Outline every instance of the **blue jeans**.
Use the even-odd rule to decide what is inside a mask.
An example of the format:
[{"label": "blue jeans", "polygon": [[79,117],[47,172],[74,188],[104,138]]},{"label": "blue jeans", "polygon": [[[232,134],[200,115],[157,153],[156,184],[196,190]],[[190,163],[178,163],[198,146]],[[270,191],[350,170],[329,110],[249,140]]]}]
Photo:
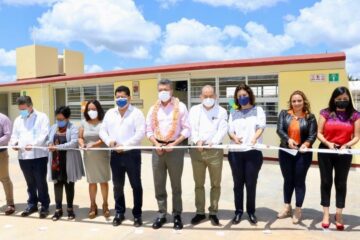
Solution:
[{"label": "blue jeans", "polygon": [[300,152],[295,156],[288,153],[280,150],[279,153],[279,161],[281,170],[284,180],[284,184],[283,188],[284,194],[284,203],[291,204],[291,201],[294,190],[295,190],[296,200],[296,207],[302,207],[305,195],[306,190],[306,186],[305,182],[307,173],[312,161],[312,152],[300,153]]},{"label": "blue jeans", "polygon": [[141,150],[131,150],[120,153],[113,151],[111,153],[111,160],[110,162],[112,174],[113,186],[115,205],[115,211],[120,214],[124,214],[126,209],[124,193],[125,173],[127,173],[129,180],[131,186],[133,191],[133,201],[134,206],[132,210],[133,216],[136,218],[141,217],[142,213],[143,191],[141,181]]},{"label": "blue jeans", "polygon": [[19,158],[20,167],[22,171],[26,181],[27,185],[28,199],[27,204],[28,202],[28,208],[33,208],[37,207],[39,201],[40,202],[43,210],[48,210],[50,202],[50,199],[48,191],[47,178],[46,180],[47,172],[47,164],[48,160],[47,156],[42,158],[30,159],[23,160]]}]

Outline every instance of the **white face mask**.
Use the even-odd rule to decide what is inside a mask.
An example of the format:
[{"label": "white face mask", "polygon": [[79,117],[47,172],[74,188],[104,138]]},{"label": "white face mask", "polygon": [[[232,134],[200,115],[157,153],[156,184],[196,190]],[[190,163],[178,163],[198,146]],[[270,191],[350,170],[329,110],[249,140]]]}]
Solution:
[{"label": "white face mask", "polygon": [[171,98],[170,91],[160,91],[158,94],[159,101],[160,99],[162,102],[166,102]]},{"label": "white face mask", "polygon": [[211,98],[205,98],[204,100],[203,98],[202,104],[206,107],[210,108],[210,107],[214,106],[215,102],[215,99]]},{"label": "white face mask", "polygon": [[94,110],[90,110],[89,109],[88,114],[91,119],[96,119],[98,116],[98,112]]}]

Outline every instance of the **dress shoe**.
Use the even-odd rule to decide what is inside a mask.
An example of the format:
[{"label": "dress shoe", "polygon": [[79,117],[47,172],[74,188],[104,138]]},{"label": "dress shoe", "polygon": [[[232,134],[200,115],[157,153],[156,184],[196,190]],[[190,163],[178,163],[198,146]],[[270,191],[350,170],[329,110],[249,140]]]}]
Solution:
[{"label": "dress shoe", "polygon": [[136,217],[138,218],[134,218],[134,225],[135,227],[139,227],[142,226],[143,222],[142,223],[142,218],[140,217]]},{"label": "dress shoe", "polygon": [[180,215],[176,215],[175,217],[174,215],[174,224],[173,228],[176,230],[181,230],[183,228],[183,224],[181,218],[181,216]]},{"label": "dress shoe", "polygon": [[212,225],[215,226],[219,226],[220,224],[219,220],[217,216],[218,215],[209,215],[209,219],[210,219]]},{"label": "dress shoe", "polygon": [[257,216],[256,218],[255,214],[251,213],[248,213],[248,215],[250,223],[255,224],[257,223]]},{"label": "dress shoe", "polygon": [[49,212],[48,208],[41,208],[39,214],[39,218],[42,219],[46,218],[49,214]]},{"label": "dress shoe", "polygon": [[235,214],[234,218],[232,220],[232,224],[239,224],[241,220],[242,214],[244,213],[238,213],[236,214]]},{"label": "dress shoe", "polygon": [[191,220],[191,224],[193,225],[197,225],[198,224],[206,218],[205,214],[196,214]]},{"label": "dress shoe", "polygon": [[22,217],[26,217],[36,212],[38,212],[38,208],[36,207],[32,207],[34,208],[26,208],[21,214]]},{"label": "dress shoe", "polygon": [[15,206],[13,205],[8,205],[6,210],[5,211],[5,215],[12,215],[15,211]]},{"label": "dress shoe", "polygon": [[121,224],[125,218],[124,215],[125,214],[116,213],[116,214],[113,220],[113,226],[117,226],[121,225]]},{"label": "dress shoe", "polygon": [[164,223],[165,224],[166,222],[166,218],[164,217],[160,218],[159,216],[154,222],[152,226],[153,229],[158,229],[162,227]]}]

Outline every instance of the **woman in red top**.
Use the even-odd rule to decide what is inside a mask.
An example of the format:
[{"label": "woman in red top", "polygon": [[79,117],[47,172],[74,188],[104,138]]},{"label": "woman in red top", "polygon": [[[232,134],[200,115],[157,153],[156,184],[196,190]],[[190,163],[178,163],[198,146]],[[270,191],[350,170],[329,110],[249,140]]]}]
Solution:
[{"label": "woman in red top", "polygon": [[[345,87],[338,87],[333,91],[328,108],[321,110],[318,125],[318,138],[321,142],[319,148],[332,149],[349,149],[359,141],[360,129],[360,113],[354,109],[349,90]],[[335,172],[336,208],[337,208],[335,218],[336,227],[339,231],[344,229],[342,214],[342,211],[345,206],[346,191],[348,174],[351,166],[352,155],[348,154],[318,153],[318,157],[321,180],[321,203],[324,212],[322,224],[322,228],[328,228],[330,224],[329,208],[330,204],[330,197],[333,180],[333,169]]]}]

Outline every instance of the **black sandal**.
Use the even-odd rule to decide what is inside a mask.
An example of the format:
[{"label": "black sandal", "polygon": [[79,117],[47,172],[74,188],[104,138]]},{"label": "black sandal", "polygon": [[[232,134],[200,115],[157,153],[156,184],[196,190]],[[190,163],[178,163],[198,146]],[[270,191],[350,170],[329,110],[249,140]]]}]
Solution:
[{"label": "black sandal", "polygon": [[57,221],[62,217],[63,213],[62,209],[58,209],[58,211],[57,209],[52,217],[52,220],[55,221]]},{"label": "black sandal", "polygon": [[74,212],[73,209],[69,209],[67,210],[68,216],[68,220],[72,220],[76,218],[74,217],[76,217]]}]

